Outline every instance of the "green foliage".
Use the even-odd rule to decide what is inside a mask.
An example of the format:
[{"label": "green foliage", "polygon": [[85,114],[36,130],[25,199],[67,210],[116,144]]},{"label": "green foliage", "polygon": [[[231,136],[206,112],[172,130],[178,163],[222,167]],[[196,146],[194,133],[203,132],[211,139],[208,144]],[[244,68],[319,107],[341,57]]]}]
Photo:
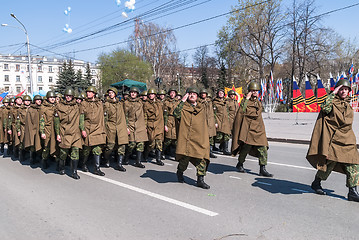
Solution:
[{"label": "green foliage", "polygon": [[62,66],[62,70],[63,71],[59,72],[58,78],[58,82],[57,80],[55,91],[62,93],[64,93],[64,90],[69,86],[76,87],[76,75],[72,61],[70,60],[68,63],[68,65],[65,61]]},{"label": "green foliage", "polygon": [[152,74],[152,70],[150,64],[146,62],[139,60],[136,56],[125,50],[119,49],[115,50],[108,54],[101,54],[98,59],[98,63],[100,64],[101,74],[102,88],[107,89],[111,84],[127,79],[131,79],[136,81],[147,82],[147,80],[151,78]]}]

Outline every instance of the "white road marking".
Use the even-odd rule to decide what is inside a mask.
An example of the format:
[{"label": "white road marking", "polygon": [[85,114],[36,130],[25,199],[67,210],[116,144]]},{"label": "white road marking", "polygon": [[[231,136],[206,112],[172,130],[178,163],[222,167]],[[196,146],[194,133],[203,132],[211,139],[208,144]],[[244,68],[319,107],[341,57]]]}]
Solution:
[{"label": "white road marking", "polygon": [[191,170],[194,169],[190,167],[186,168]]},{"label": "white road marking", "polygon": [[309,191],[299,189],[293,188],[291,190],[305,193],[309,193]]},{"label": "white road marking", "polygon": [[256,183],[262,184],[265,185],[271,186],[272,184],[258,181]]},{"label": "white road marking", "polygon": [[173,166],[173,164],[168,163],[164,163],[164,164],[169,166]]},{"label": "white road marking", "polygon": [[207,210],[187,203],[183,202],[167,197],[136,187],[117,181],[104,177],[95,175],[91,173],[81,172],[81,174],[84,174],[90,177],[96,178],[103,181],[131,190],[151,197],[170,203],[185,208],[213,217],[218,215],[218,213]]},{"label": "white road marking", "polygon": [[237,179],[241,180],[241,178],[233,176],[229,176],[229,178]]}]

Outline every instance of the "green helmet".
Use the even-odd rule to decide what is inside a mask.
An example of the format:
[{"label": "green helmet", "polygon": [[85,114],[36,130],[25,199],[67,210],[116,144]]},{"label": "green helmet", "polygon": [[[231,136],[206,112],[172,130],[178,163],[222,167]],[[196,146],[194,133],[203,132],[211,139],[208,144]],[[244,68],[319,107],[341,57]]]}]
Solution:
[{"label": "green helmet", "polygon": [[212,98],[212,94],[209,92],[208,91],[207,97]]},{"label": "green helmet", "polygon": [[167,93],[169,94],[171,91],[175,91],[177,93],[178,92],[176,88],[175,87],[171,87],[171,89],[170,87]]},{"label": "green helmet", "polygon": [[162,89],[163,90],[161,90],[156,94],[161,95],[166,95],[166,91]]},{"label": "green helmet", "polygon": [[225,92],[224,89],[221,88],[217,90],[217,94],[221,91],[224,93]]},{"label": "green helmet", "polygon": [[67,87],[69,88],[66,88],[64,95],[70,96],[74,96],[75,92],[71,87]]},{"label": "green helmet", "polygon": [[128,92],[137,92],[139,95],[140,92],[138,88],[136,87],[131,87],[130,91]]},{"label": "green helmet", "polygon": [[10,98],[10,103],[14,103],[15,99],[14,98]]},{"label": "green helmet", "polygon": [[34,102],[37,100],[42,100],[42,97],[39,95],[35,95],[33,99],[33,103]]},{"label": "green helmet", "polygon": [[92,86],[89,86],[86,90],[86,92],[95,92],[93,93],[97,94],[97,90],[96,87]]},{"label": "green helmet", "polygon": [[3,103],[9,103],[10,101],[10,99],[8,98],[4,98],[3,101]]},{"label": "green helmet", "polygon": [[51,97],[56,97],[56,96],[55,92],[51,91],[48,91],[46,95],[46,97],[47,99]]},{"label": "green helmet", "polygon": [[112,87],[108,89],[107,92],[112,91],[115,93],[116,96],[118,94],[118,92],[117,88],[113,87]]},{"label": "green helmet", "polygon": [[150,88],[147,92],[147,94],[157,94],[156,90],[154,88]]},{"label": "green helmet", "polygon": [[56,97],[62,98],[64,96],[60,93],[58,93],[57,92]]},{"label": "green helmet", "polygon": [[203,88],[203,89],[200,90],[201,95],[202,93],[206,93],[208,96],[208,90]]},{"label": "green helmet", "polygon": [[248,91],[252,91],[251,90],[255,91],[259,91],[260,89],[260,87],[258,83],[256,82],[250,82],[248,86]]},{"label": "green helmet", "polygon": [[20,98],[21,100],[22,98],[22,96],[16,96],[15,99],[16,100]]},{"label": "green helmet", "polygon": [[144,90],[146,91],[142,91],[141,94],[141,96],[147,96],[148,92],[149,91]]},{"label": "green helmet", "polygon": [[80,96],[79,92],[75,91],[74,97],[77,99],[81,98],[80,97]]},{"label": "green helmet", "polygon": [[230,90],[229,92],[228,90],[228,95],[236,95],[236,92],[234,90]]},{"label": "green helmet", "polygon": [[83,99],[85,99],[87,97],[85,92],[83,90],[80,94],[80,98]]},{"label": "green helmet", "polygon": [[351,87],[349,81],[345,79],[342,79],[340,80],[336,83],[335,88],[338,88],[336,87],[343,85],[341,86],[349,87],[351,90]]},{"label": "green helmet", "polygon": [[194,93],[198,94],[198,89],[194,87],[189,87],[188,89],[187,87],[186,93]]},{"label": "green helmet", "polygon": [[123,95],[129,95],[129,91],[125,91],[124,93],[123,91]]},{"label": "green helmet", "polygon": [[29,95],[25,95],[23,98],[23,101],[31,101],[32,100],[30,96]]}]

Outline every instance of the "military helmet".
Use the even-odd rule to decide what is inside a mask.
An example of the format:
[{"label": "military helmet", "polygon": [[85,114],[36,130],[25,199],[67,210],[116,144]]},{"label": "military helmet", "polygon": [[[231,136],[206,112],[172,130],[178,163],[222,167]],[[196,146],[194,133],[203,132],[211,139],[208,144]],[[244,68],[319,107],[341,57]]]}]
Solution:
[{"label": "military helmet", "polygon": [[203,89],[200,90],[201,95],[202,93],[206,93],[208,96],[208,90],[203,88]]},{"label": "military helmet", "polygon": [[92,86],[89,86],[86,90],[86,92],[94,92],[96,95],[97,91],[96,87]]},{"label": "military helmet", "polygon": [[31,101],[32,100],[30,96],[29,95],[25,95],[23,98],[23,101]]},{"label": "military helmet", "polygon": [[162,89],[163,90],[161,90],[156,94],[161,95],[165,95],[166,93],[166,91]]},{"label": "military helmet", "polygon": [[169,89],[167,93],[169,94],[171,91],[175,91],[177,94],[177,89],[173,87],[169,88]]},{"label": "military helmet", "polygon": [[75,91],[74,97],[77,99],[81,98],[80,97],[80,96],[79,92]]},{"label": "military helmet", "polygon": [[70,96],[74,96],[75,92],[71,87],[67,87],[69,88],[66,88],[64,95]]},{"label": "military helmet", "polygon": [[131,88],[129,92],[137,92],[139,95],[140,91],[137,87],[131,87]]},{"label": "military helmet", "polygon": [[22,98],[22,96],[16,96],[15,99],[16,100],[20,98],[21,100]]},{"label": "military helmet", "polygon": [[14,98],[10,98],[10,103],[14,103],[15,99]]},{"label": "military helmet", "polygon": [[187,87],[186,93],[194,93],[198,94],[199,93],[197,88],[193,87],[189,87],[188,89]]},{"label": "military helmet", "polygon": [[182,97],[183,95],[182,91],[178,91],[180,92],[177,92],[177,96],[178,96]]},{"label": "military helmet", "polygon": [[218,90],[217,88],[217,94],[221,91],[224,93],[225,92],[223,88],[219,88]]},{"label": "military helmet", "polygon": [[3,101],[3,103],[9,103],[10,101],[10,99],[8,98],[4,98]]},{"label": "military helmet", "polygon": [[228,90],[228,95],[236,95],[236,92],[234,90],[230,90],[229,92]]},{"label": "military helmet", "polygon": [[80,94],[80,98],[83,99],[85,99],[87,97],[85,92],[83,90]]},{"label": "military helmet", "polygon": [[116,96],[118,94],[118,92],[117,88],[113,87],[112,87],[108,89],[107,92],[112,91],[115,93]]},{"label": "military helmet", "polygon": [[335,88],[337,88],[337,87],[342,85],[346,87],[349,87],[351,90],[351,87],[349,81],[345,79],[342,79],[340,80],[336,83]]},{"label": "military helmet", "polygon": [[129,91],[125,91],[124,93],[123,91],[123,95],[129,95]]},{"label": "military helmet", "polygon": [[56,96],[55,92],[51,91],[48,91],[46,95],[46,97],[47,99],[51,97],[56,97]]},{"label": "military helmet", "polygon": [[142,91],[141,94],[141,96],[147,96],[148,92],[149,91],[144,90],[146,91]]},{"label": "military helmet", "polygon": [[35,95],[33,99],[33,103],[34,102],[37,100],[42,100],[42,97],[39,95]]},{"label": "military helmet", "polygon": [[154,88],[150,88],[147,92],[147,94],[157,94],[156,90]]},{"label": "military helmet", "polygon": [[58,93],[57,92],[56,97],[62,98],[64,96],[60,93]]},{"label": "military helmet", "polygon": [[252,91],[251,90],[255,91],[259,91],[260,89],[260,87],[258,83],[256,82],[250,82],[248,86],[248,91]]},{"label": "military helmet", "polygon": [[212,95],[209,91],[207,94],[207,97],[212,98]]}]

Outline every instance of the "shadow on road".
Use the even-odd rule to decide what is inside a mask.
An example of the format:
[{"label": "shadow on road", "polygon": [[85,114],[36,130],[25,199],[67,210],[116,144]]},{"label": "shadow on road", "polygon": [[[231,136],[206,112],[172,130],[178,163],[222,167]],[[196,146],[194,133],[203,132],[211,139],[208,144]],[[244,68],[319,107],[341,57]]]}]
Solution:
[{"label": "shadow on road", "polygon": [[[151,170],[147,170],[144,174],[139,177],[144,178],[149,178],[158,183],[177,183],[177,177],[175,172],[161,171]],[[196,181],[195,180],[188,177],[184,176],[186,183],[192,185],[196,185]]]},{"label": "shadow on road", "polygon": [[[214,174],[222,174],[226,172],[235,172],[238,170],[233,166],[227,165],[215,163],[210,163],[208,169],[208,171]],[[236,163],[237,162],[233,163],[236,164]]]},{"label": "shadow on road", "polygon": [[[315,194],[313,190],[311,189],[310,185],[302,184],[301,183],[284,180],[272,178],[255,178],[256,182],[253,183],[252,186],[257,187],[274,194],[280,193],[283,194],[296,194],[311,193]],[[346,198],[340,195],[335,194],[333,190],[325,189],[326,192],[328,196],[336,198],[345,199],[347,199]]]}]

